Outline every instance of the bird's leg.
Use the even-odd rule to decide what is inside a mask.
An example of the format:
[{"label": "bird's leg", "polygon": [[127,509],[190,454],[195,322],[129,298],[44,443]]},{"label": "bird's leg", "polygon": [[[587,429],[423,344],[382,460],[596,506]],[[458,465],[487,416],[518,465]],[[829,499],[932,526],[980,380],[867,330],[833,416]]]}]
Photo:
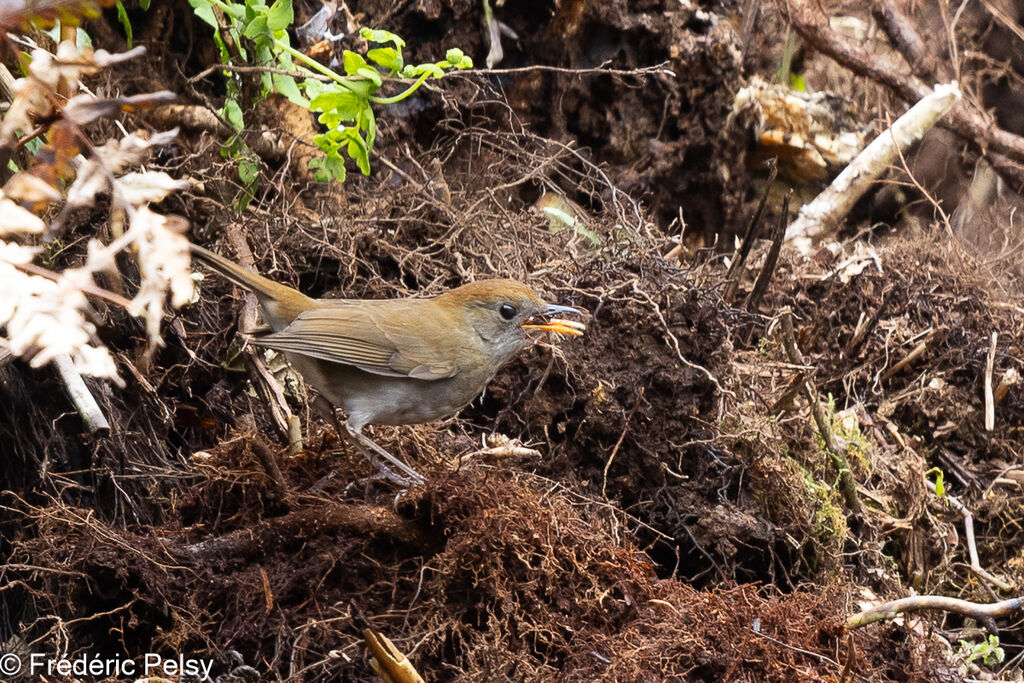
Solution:
[{"label": "bird's leg", "polygon": [[[380,476],[400,486],[408,487],[414,485],[422,485],[425,481],[423,476],[365,436],[346,421],[343,426],[339,421],[334,406],[320,394],[316,394],[311,405],[314,409],[333,424],[340,438],[347,433],[361,453],[379,470]],[[394,471],[383,462],[380,458],[391,464],[405,476]]]},{"label": "bird's leg", "polygon": [[[361,433],[361,430],[356,428],[346,421],[345,426],[347,433],[356,443],[357,448],[376,466],[387,479],[404,486],[421,485],[426,482],[423,476]],[[377,458],[382,458],[404,474],[404,477],[392,471],[382,462]]]}]

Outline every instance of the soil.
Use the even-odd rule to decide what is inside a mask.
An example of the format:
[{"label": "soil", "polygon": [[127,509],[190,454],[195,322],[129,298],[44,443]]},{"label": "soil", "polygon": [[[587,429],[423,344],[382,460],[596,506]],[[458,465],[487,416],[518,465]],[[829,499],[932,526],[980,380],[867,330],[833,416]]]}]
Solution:
[{"label": "soil", "polygon": [[[586,336],[536,344],[500,371],[482,397],[449,421],[410,427],[372,427],[373,439],[426,474],[427,484],[404,491],[362,480],[373,468],[307,406],[305,390],[281,371],[291,408],[302,420],[305,450],[293,454],[236,356],[242,293],[212,275],[202,281],[200,300],[166,320],[165,346],[145,365],[142,328],[124,313],[97,303],[103,339],[117,354],[127,387],[88,382],[114,428],[105,437],[86,434],[55,377],[16,362],[0,367],[0,568],[0,649],[123,658],[153,652],[210,659],[217,680],[375,681],[362,631],[367,626],[388,637],[429,681],[957,681],[980,670],[956,652],[958,640],[983,641],[974,622],[952,614],[922,613],[850,630],[845,619],[862,607],[919,591],[991,603],[990,588],[971,571],[962,518],[929,488],[938,467],[946,487],[972,512],[980,566],[1021,586],[1024,388],[1009,385],[986,431],[984,385],[991,334],[998,333],[994,381],[1024,370],[1019,282],[1008,269],[988,268],[928,219],[865,230],[806,259],[785,249],[759,306],[743,306],[768,247],[759,240],[730,294],[726,272],[766,180],[750,165],[751,141],[730,119],[735,94],[756,72],[770,78],[784,39],[775,8],[764,7],[763,30],[744,39],[743,10],[731,4],[653,1],[495,3],[495,15],[519,37],[504,39],[504,68],[545,64],[583,71],[514,71],[450,76],[381,113],[373,175],[351,174],[345,185],[314,183],[305,166],[316,125],[308,114],[275,97],[260,103],[249,136],[270,132],[294,152],[262,162],[263,181],[246,211],[234,211],[235,171],[210,133],[187,128],[156,166],[194,180],[168,207],[193,221],[193,241],[232,257],[240,234],[260,273],[319,297],[427,296],[480,277],[518,277],[552,300],[586,310]],[[218,59],[186,2],[129,13],[148,52],[145,67],[107,78],[137,92],[167,89],[214,108],[223,96],[223,79],[186,80]],[[487,51],[478,1],[349,2],[358,22],[404,35],[412,60],[428,61],[457,44],[481,64]],[[864,512],[850,513],[799,386],[801,376],[817,390],[847,456]],[[106,214],[81,215],[53,260],[73,264]],[[553,195],[570,208],[586,231],[555,225],[540,207]],[[791,310],[803,364],[793,364],[784,351],[777,320]],[[481,438],[497,434],[529,447],[504,456],[483,452]],[[1010,660],[1020,652],[1024,630],[1009,619],[998,634]],[[112,9],[92,32],[119,41]],[[1021,674],[1011,660],[1002,677]],[[919,344],[924,353],[899,366]]]}]

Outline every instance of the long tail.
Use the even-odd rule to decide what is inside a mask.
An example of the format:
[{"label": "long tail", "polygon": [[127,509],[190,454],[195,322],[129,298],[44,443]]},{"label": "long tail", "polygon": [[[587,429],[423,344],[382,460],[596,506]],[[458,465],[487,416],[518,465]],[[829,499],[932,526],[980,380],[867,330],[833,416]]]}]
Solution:
[{"label": "long tail", "polygon": [[299,313],[312,307],[315,302],[291,287],[270,280],[198,245],[190,244],[190,250],[192,255],[212,270],[235,284],[256,294],[264,311],[268,316],[271,326],[276,329],[294,319]]}]

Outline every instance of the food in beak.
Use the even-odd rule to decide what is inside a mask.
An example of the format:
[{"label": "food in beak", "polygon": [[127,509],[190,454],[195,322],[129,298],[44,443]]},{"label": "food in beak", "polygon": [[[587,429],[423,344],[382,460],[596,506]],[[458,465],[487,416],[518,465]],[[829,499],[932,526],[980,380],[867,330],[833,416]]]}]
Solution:
[{"label": "food in beak", "polygon": [[571,307],[555,305],[549,305],[542,315],[532,316],[522,324],[522,329],[537,329],[550,332],[575,336],[582,336],[586,328],[585,324],[578,321],[546,317],[561,313],[581,314],[579,310]]}]

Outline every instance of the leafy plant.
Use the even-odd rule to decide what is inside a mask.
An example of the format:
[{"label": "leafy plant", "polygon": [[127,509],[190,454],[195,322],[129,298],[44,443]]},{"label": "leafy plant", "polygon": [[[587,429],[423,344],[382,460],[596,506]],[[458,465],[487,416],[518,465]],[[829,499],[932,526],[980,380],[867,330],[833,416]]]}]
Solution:
[{"label": "leafy plant", "polygon": [[963,640],[960,641],[960,653],[966,662],[970,663],[980,659],[987,666],[991,667],[1002,663],[1005,659],[1005,651],[1000,645],[999,637],[990,633],[986,639],[976,643]]},{"label": "leafy plant", "polygon": [[[269,7],[264,0],[246,0],[240,3],[227,0],[189,0],[197,16],[214,28],[214,36],[223,63],[231,65],[233,58],[271,68],[260,75],[261,96],[275,92],[319,115],[318,120],[328,129],[313,139],[325,156],[312,162],[318,180],[344,180],[346,176],[345,157],[352,159],[363,174],[370,173],[370,156],[376,136],[377,127],[372,105],[396,103],[409,97],[429,78],[442,78],[447,70],[472,68],[472,60],[457,48],[449,49],[442,61],[414,65],[406,64],[403,52],[405,40],[385,30],[363,28],[359,35],[375,46],[362,55],[348,50],[344,51],[342,62],[344,74],[339,74],[292,47],[287,31],[294,18],[292,0],[277,0]],[[229,78],[227,98],[222,115],[240,134],[244,129],[242,95],[237,83]],[[378,91],[388,83],[403,80],[413,80],[401,93],[388,97],[378,96]],[[245,147],[236,134],[226,145],[231,154],[245,157]],[[244,182],[255,179],[254,167],[239,166]],[[223,21],[218,21],[217,10],[223,15]]]}]

